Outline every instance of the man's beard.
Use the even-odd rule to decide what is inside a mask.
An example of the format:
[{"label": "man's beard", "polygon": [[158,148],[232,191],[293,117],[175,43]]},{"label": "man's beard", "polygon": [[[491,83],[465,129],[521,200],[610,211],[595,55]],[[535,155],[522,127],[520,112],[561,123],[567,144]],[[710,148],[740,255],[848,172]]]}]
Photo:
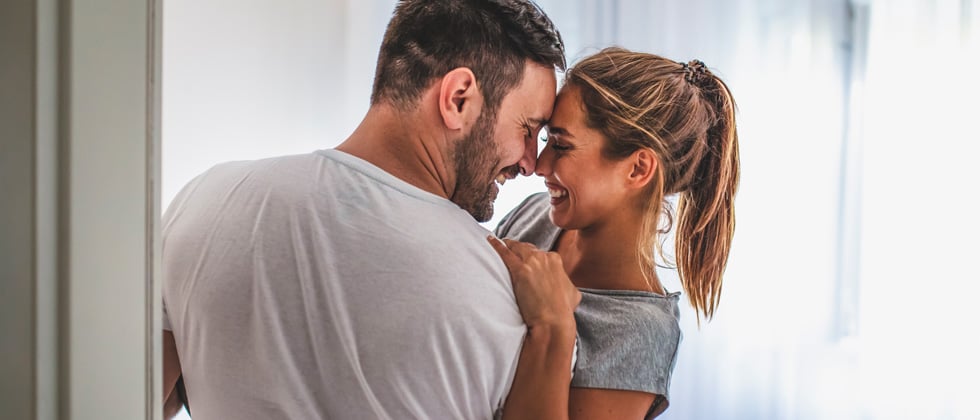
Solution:
[{"label": "man's beard", "polygon": [[456,188],[450,200],[472,215],[479,222],[489,221],[494,213],[493,204],[497,194],[497,188],[494,182],[496,175],[495,169],[499,166],[499,148],[493,140],[493,113],[483,112],[469,134],[458,142],[454,151],[456,170]]}]

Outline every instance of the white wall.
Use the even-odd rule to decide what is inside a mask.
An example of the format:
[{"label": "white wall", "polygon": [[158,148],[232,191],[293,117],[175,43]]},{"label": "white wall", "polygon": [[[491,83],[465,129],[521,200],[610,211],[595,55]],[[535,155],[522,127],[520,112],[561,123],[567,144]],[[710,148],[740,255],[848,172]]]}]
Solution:
[{"label": "white wall", "polygon": [[233,160],[252,159],[312,151],[337,146],[357,126],[368,107],[375,60],[385,25],[394,3],[376,6],[372,2],[297,0],[282,2],[222,0],[197,1],[173,0],[164,3],[163,94],[163,201],[165,206],[186,182],[216,163]]},{"label": "white wall", "polygon": [[[255,1],[211,0],[206,1],[170,0],[164,3],[163,90],[163,198],[164,208],[188,181],[213,165],[225,161],[262,158],[335,147],[351,133],[367,111],[377,56],[384,30],[395,4],[393,0],[375,1],[336,0],[329,1],[297,0],[276,3]],[[498,197],[494,219],[484,225],[491,227],[510,209],[531,192],[544,190],[543,182],[536,178],[509,182]]]}]

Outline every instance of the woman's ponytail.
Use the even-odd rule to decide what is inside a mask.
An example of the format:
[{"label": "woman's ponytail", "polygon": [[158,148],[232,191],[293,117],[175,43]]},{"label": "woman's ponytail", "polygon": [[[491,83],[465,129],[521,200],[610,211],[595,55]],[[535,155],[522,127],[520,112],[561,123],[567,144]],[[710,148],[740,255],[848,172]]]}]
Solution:
[{"label": "woman's ponytail", "polygon": [[675,256],[680,279],[691,303],[698,311],[698,320],[703,315],[710,320],[717,308],[722,287],[722,277],[726,267],[735,227],[734,198],[739,180],[738,138],[735,123],[735,104],[728,88],[722,81],[713,75],[700,84],[702,97],[715,111],[716,119],[707,132],[704,139],[706,149],[696,167],[687,188],[679,193],[676,222],[675,241]]}]

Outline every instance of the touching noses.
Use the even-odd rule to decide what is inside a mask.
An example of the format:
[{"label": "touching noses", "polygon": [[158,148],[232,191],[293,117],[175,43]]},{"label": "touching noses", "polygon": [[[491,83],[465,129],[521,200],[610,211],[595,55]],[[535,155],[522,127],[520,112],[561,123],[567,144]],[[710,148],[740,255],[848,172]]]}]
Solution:
[{"label": "touching noses", "polygon": [[524,153],[521,159],[518,163],[520,173],[525,176],[529,176],[535,172],[537,153],[537,142],[534,136],[529,136],[529,138],[525,140],[525,144]]},{"label": "touching noses", "polygon": [[554,157],[551,148],[546,145],[537,160],[535,173],[539,176],[544,177],[551,175],[552,169],[552,162]]}]

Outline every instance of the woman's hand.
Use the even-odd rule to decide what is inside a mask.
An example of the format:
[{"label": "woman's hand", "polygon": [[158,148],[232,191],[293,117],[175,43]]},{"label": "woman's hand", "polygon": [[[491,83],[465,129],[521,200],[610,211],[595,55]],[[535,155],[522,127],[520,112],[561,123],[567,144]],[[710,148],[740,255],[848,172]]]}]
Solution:
[{"label": "woman's hand", "polygon": [[506,239],[501,241],[491,236],[487,239],[503,260],[510,274],[515,295],[522,316],[529,329],[541,327],[575,330],[574,311],[581,299],[581,294],[571,282],[564,270],[561,258],[557,253],[540,251],[530,244]]},{"label": "woman's hand", "polygon": [[530,244],[509,240],[501,241],[491,236],[487,239],[503,260],[510,274],[516,299],[528,331],[521,352],[512,387],[505,403],[502,420],[548,419],[559,420],[568,418],[568,403],[572,358],[576,332],[574,311],[581,299],[581,294],[573,285],[564,271],[561,258],[557,253],[540,251]]}]

